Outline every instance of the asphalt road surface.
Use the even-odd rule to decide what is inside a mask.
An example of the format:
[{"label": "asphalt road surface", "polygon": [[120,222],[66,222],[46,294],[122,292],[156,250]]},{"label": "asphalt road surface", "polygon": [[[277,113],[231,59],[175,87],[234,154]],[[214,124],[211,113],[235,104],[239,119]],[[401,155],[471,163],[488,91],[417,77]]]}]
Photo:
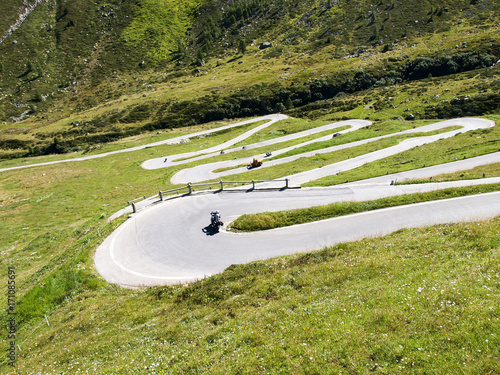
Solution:
[{"label": "asphalt road surface", "polygon": [[[335,187],[263,191],[253,191],[200,193],[163,202],[134,215],[115,231],[97,250],[95,256],[95,267],[107,281],[127,287],[134,287],[171,284],[195,281],[222,271],[232,264],[237,264],[284,255],[315,250],[338,243],[387,234],[402,228],[426,226],[443,223],[480,220],[500,215],[500,192],[429,202],[374,211],[290,227],[252,233],[213,232],[209,227],[211,211],[217,210],[221,212],[223,221],[227,224],[242,214],[307,207],[342,201],[360,201],[377,199],[382,197],[441,189],[447,187],[481,183],[500,183],[500,178],[465,181],[411,185],[389,185],[396,176],[384,176],[379,178]],[[453,135],[458,131],[453,131],[434,136],[422,137],[405,141],[396,146],[349,160],[352,164],[342,164],[342,171],[422,144]],[[427,177],[452,170],[468,169],[469,165],[481,165],[500,161],[500,152],[482,157],[416,170],[414,175],[423,174]],[[459,131],[466,131],[494,126],[494,122],[477,119],[460,119],[429,125],[425,131],[456,125],[464,126]],[[296,184],[323,176],[328,168],[330,174],[338,171],[339,165],[320,168],[288,177]],[[159,158],[144,164],[149,168],[162,167],[164,159]],[[217,147],[190,157],[205,157],[205,152],[218,154]],[[213,173],[214,165],[204,164],[205,172]],[[411,171],[396,175],[400,178],[413,177]],[[369,123],[353,122],[351,126],[362,127]],[[172,163],[185,156],[168,157]],[[421,132],[423,128],[411,130]]]},{"label": "asphalt road surface", "polygon": [[170,201],[153,207],[130,219],[113,233],[99,248],[95,257],[95,263],[99,272],[109,282],[131,287],[169,284],[193,281],[222,271],[232,264],[238,264],[283,255],[320,249],[327,245],[387,234],[401,228],[424,226],[442,223],[478,220],[500,215],[500,192],[392,208],[358,214],[290,227],[252,233],[212,232],[208,226],[210,222],[209,213],[217,208],[223,215],[222,219],[227,223],[244,213],[256,212],[264,210],[281,210],[325,204],[339,201],[373,199],[390,194],[405,193],[416,190],[415,186],[363,185],[359,187],[291,190],[270,192],[251,192],[202,194]]}]

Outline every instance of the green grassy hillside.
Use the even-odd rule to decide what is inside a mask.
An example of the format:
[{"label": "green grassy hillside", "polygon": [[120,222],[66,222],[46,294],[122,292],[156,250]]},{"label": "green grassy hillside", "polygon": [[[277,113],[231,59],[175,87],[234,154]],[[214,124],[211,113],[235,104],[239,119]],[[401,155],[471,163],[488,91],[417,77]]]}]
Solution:
[{"label": "green grassy hillside", "polygon": [[[17,370],[12,370],[5,355],[0,357],[1,373],[206,374],[309,373],[500,373],[499,271],[499,220],[398,231],[392,235],[337,246],[316,252],[232,267],[220,275],[186,286],[125,290],[104,282],[93,267],[93,251],[125,218],[107,224],[106,219],[136,197],[175,187],[169,180],[181,167],[146,171],[139,167],[146,159],[218,145],[256,124],[173,146],[162,146],[100,159],[0,172],[0,276],[3,308],[0,352],[8,353],[7,267],[16,268]],[[227,124],[233,119],[281,111],[293,117],[254,137],[266,139],[347,118],[370,119],[375,123],[367,129],[345,136],[359,139],[400,131],[446,118],[476,116],[500,121],[500,65],[492,66],[500,57],[500,4],[489,0],[448,0],[413,2],[394,0],[304,0],[299,2],[260,0],[135,0],[115,1],[51,0],[41,2],[20,27],[0,45],[0,168],[92,155],[158,141]],[[313,182],[317,185],[330,185],[402,169],[498,151],[500,139],[497,127],[465,134],[362,167],[348,173]],[[251,172],[257,178],[279,177],[348,157],[344,152]],[[17,19],[22,0],[1,0],[0,38]],[[442,178],[500,176],[498,164]],[[241,150],[238,156],[251,156],[250,150]],[[387,147],[393,140],[369,147]],[[273,45],[261,50],[264,40]]]},{"label": "green grassy hillside", "polygon": [[[441,101],[453,98],[447,87],[449,80],[462,79],[461,73],[492,66],[500,57],[499,6],[495,2],[485,1],[438,2],[362,1],[351,2],[331,1],[272,2],[264,0],[242,1],[183,1],[165,0],[161,2],[143,1],[114,2],[65,0],[54,2],[41,2],[18,30],[0,45],[0,157],[5,158],[76,151],[152,129],[161,129],[281,111],[303,116],[318,108],[325,108],[338,118],[349,117],[371,104],[375,110],[399,105],[385,103],[368,95],[365,91],[412,81],[412,86],[431,77],[446,77],[434,88],[432,106],[422,103],[419,117],[427,118],[496,113],[499,108],[495,74],[484,72],[483,85],[469,94],[495,92],[479,98],[484,104],[456,110]],[[272,42],[272,47],[260,50],[260,44],[265,41]],[[394,117],[407,117],[402,111],[394,111]],[[372,110],[362,117],[373,117]],[[390,97],[398,97],[397,89]]]},{"label": "green grassy hillside", "polygon": [[22,0],[7,0],[2,2],[0,5],[0,9],[2,16],[0,23],[0,38],[4,36],[12,25],[15,24],[18,19],[19,9],[22,4]]}]

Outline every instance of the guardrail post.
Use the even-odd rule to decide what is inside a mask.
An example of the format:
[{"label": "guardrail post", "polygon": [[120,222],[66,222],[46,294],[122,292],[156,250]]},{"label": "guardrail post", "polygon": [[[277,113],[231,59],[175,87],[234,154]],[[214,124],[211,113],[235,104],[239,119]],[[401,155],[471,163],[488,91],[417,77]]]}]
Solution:
[{"label": "guardrail post", "polygon": [[285,180],[286,183],[285,188],[288,188],[289,186],[289,180],[287,177]]},{"label": "guardrail post", "polygon": [[223,191],[223,182],[224,181],[220,180],[220,184],[221,186],[220,190]]},{"label": "guardrail post", "polygon": [[187,186],[189,190],[189,193],[187,194],[191,194],[192,192],[192,190],[191,183],[188,183]]},{"label": "guardrail post", "polygon": [[252,189],[255,190],[255,180],[252,180],[252,185],[253,185]]},{"label": "guardrail post", "polygon": [[134,213],[136,213],[136,208],[135,203],[132,203],[133,214]]},{"label": "guardrail post", "polygon": [[159,191],[160,202],[161,201],[163,201],[163,195],[161,191]]}]

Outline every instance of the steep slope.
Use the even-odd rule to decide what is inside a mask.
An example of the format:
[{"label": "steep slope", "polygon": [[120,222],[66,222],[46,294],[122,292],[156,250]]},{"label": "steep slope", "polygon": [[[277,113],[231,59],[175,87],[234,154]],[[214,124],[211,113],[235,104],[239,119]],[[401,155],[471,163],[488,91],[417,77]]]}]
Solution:
[{"label": "steep slope", "polygon": [[[5,118],[20,113],[12,109],[12,101],[19,101],[17,108],[28,108],[53,97],[58,98],[66,91],[76,90],[79,84],[90,82],[93,78],[92,72],[102,70],[103,77],[115,66],[127,67],[131,65],[128,58],[129,54],[140,54],[140,48],[132,51],[123,46],[120,37],[123,27],[128,24],[128,14],[133,13],[130,2],[115,5],[108,5],[104,2],[92,1],[43,1],[29,16],[20,28],[13,33],[5,42],[0,45],[2,68],[0,86],[4,95],[2,108]],[[108,61],[103,66],[101,61]],[[83,78],[85,82],[78,82]]]},{"label": "steep slope", "polygon": [[[117,1],[47,0],[40,3],[19,28],[0,46],[0,156],[6,158],[84,150],[95,145],[153,129],[169,128],[228,118],[288,111],[303,115],[316,108],[303,107],[342,96],[351,96],[325,106],[336,108],[336,116],[342,118],[368,104],[364,90],[439,76],[449,76],[467,71],[489,67],[500,58],[500,4],[486,0],[422,2],[416,3],[391,0],[371,1],[320,1],[306,0],[299,2],[256,0],[236,1],[194,0],[190,1],[164,0]],[[496,111],[499,105],[497,96],[480,99],[487,103],[477,115]],[[447,112],[437,108],[419,117],[435,117]],[[10,23],[14,22],[20,11],[10,9]],[[11,0],[2,6],[14,8],[19,4]],[[487,83],[496,84],[492,74],[486,74]],[[444,97],[444,84],[434,96]],[[400,112],[390,116],[404,118],[407,114]],[[261,42],[269,42],[269,48],[261,49]],[[382,109],[381,102],[373,108]]]},{"label": "steep slope", "polygon": [[31,13],[43,0],[36,0],[31,3],[25,0],[22,5],[18,9],[16,22],[9,24],[12,19],[14,12],[15,5],[10,2],[5,2],[1,5],[0,10],[4,16],[0,25],[0,29],[3,34],[4,35],[0,34],[0,43],[6,40],[11,34],[17,30]]}]

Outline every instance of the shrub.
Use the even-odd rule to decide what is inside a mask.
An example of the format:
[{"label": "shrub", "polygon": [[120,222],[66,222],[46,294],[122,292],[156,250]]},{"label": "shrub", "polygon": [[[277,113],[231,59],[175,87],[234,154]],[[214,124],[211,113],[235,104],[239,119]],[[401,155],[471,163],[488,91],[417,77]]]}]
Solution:
[{"label": "shrub", "polygon": [[444,101],[434,106],[430,106],[426,108],[424,117],[429,118],[449,118],[469,116],[478,116],[490,113],[498,113],[500,110],[500,93],[489,93],[487,94],[481,94],[474,96],[468,96],[458,97],[450,101]]}]

